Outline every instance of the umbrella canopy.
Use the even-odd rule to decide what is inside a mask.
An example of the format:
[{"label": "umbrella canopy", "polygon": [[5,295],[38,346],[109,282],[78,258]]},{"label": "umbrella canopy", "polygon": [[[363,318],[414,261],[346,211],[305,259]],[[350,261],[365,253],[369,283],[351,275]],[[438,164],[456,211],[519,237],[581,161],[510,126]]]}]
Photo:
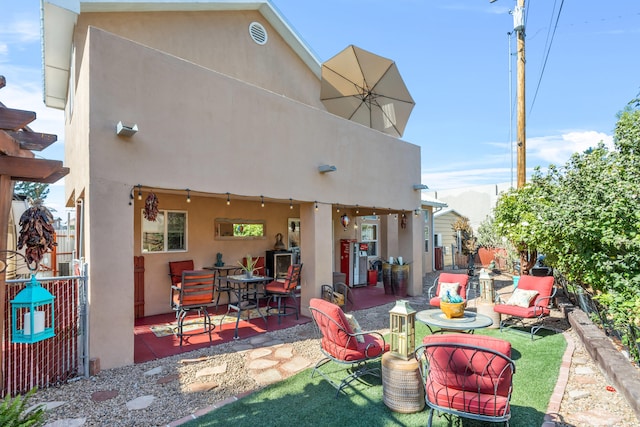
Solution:
[{"label": "umbrella canopy", "polygon": [[394,61],[372,53],[352,45],[342,51],[322,64],[321,100],[329,112],[389,134],[396,136],[402,136],[410,114],[415,104],[402,79]]}]

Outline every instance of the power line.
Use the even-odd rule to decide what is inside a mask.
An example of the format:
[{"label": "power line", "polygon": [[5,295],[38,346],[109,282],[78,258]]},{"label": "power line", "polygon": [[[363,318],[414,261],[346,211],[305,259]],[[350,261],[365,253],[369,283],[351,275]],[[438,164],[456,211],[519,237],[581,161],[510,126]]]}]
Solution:
[{"label": "power line", "polygon": [[[549,56],[555,35],[557,29],[560,16],[563,8],[564,0],[562,0],[558,11],[553,29],[549,43],[545,47],[546,51],[542,67],[538,80],[536,88],[532,102],[529,109],[529,115],[533,114],[532,113],[540,86],[544,73]],[[554,12],[556,3],[554,1]],[[547,40],[549,40],[549,36],[547,34]],[[552,14],[553,17],[553,11]]]}]

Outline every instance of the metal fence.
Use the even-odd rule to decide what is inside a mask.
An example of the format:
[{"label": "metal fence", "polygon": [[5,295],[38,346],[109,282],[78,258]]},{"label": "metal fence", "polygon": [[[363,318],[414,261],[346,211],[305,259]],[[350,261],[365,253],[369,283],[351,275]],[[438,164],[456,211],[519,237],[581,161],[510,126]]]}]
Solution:
[{"label": "metal fence", "polygon": [[87,266],[76,262],[74,270],[75,275],[70,276],[37,278],[42,286],[55,296],[54,303],[54,314],[55,318],[54,337],[33,344],[11,343],[11,311],[10,302],[26,285],[29,279],[6,280],[6,297],[4,303],[4,322],[5,328],[3,336],[1,365],[3,382],[0,396],[22,394],[34,387],[44,388],[66,382],[75,377],[89,377],[87,291]]},{"label": "metal fence", "polygon": [[560,284],[566,295],[572,303],[583,311],[595,322],[603,329],[607,336],[614,337],[622,342],[623,336],[627,335],[628,341],[627,349],[630,359],[640,362],[640,332],[640,328],[632,324],[628,324],[621,327],[613,325],[611,321],[606,318],[604,308],[594,299],[592,294],[579,285],[574,283],[570,283],[564,276],[557,275],[556,280]]}]

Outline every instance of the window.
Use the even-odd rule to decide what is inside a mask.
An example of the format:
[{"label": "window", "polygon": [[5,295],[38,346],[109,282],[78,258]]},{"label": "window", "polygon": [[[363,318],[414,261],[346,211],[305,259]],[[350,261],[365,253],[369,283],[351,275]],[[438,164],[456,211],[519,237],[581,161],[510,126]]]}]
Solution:
[{"label": "window", "polygon": [[424,250],[425,252],[429,252],[430,229],[429,224],[430,226],[429,219],[429,212],[427,211],[423,211],[424,215],[424,239],[425,243]]},{"label": "window", "polygon": [[250,239],[264,239],[266,234],[266,225],[265,221],[261,220],[235,219],[217,218],[215,220],[215,239],[218,240],[241,239],[249,240]]},{"label": "window", "polygon": [[187,216],[186,212],[170,211],[159,211],[156,221],[149,221],[142,217],[142,253],[159,252],[186,251],[186,238]]},{"label": "window", "polygon": [[361,227],[361,242],[368,244],[368,248],[367,253],[369,257],[378,257],[378,224],[367,223],[363,223]]}]

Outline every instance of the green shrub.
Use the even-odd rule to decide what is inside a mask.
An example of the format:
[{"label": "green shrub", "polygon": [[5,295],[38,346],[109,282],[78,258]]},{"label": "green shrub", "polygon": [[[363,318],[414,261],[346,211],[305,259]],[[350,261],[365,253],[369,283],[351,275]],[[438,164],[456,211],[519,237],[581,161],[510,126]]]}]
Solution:
[{"label": "green shrub", "polygon": [[35,387],[23,396],[19,395],[13,398],[7,394],[0,405],[0,425],[4,427],[23,427],[40,426],[44,424],[44,415],[45,409],[42,405],[30,410],[27,404],[28,399],[35,393],[36,389]]}]

